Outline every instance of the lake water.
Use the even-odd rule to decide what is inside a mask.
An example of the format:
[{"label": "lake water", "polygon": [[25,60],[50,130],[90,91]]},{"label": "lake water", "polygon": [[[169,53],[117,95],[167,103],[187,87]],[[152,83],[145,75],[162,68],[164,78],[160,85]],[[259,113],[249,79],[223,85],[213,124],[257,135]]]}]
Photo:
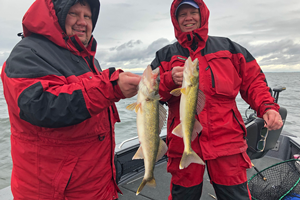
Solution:
[{"label": "lake water", "polygon": [[[300,72],[295,73],[265,73],[270,87],[274,88],[282,86],[286,87],[286,90],[280,93],[278,102],[280,106],[285,107],[288,111],[286,122],[283,130],[298,136],[300,137],[300,122],[299,124],[300,116]],[[0,80],[0,189],[10,185],[10,179],[12,164],[10,152],[10,127],[6,103],[3,94],[3,90],[2,83]],[[121,123],[116,123],[116,144],[120,143],[124,140],[133,137],[137,136],[136,129],[136,116],[135,112],[126,110],[126,106],[136,101],[136,97],[132,97],[134,98],[122,100],[116,104],[117,106],[121,120]],[[237,101],[238,107],[244,117],[245,115],[245,110],[249,107],[238,95]]]}]

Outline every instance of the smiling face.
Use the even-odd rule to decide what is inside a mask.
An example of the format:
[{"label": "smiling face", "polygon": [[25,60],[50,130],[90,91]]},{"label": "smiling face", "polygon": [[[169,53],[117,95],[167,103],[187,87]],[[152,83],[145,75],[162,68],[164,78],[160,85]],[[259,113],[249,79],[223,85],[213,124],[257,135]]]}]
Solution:
[{"label": "smiling face", "polygon": [[200,28],[201,23],[199,9],[192,7],[194,6],[186,5],[187,4],[180,6],[179,10],[178,11],[177,19],[181,30],[183,32],[189,32],[194,30],[198,28]]},{"label": "smiling face", "polygon": [[71,7],[67,15],[65,23],[65,27],[66,33],[68,36],[77,35],[85,47],[87,47],[87,46],[92,34],[92,16],[90,7],[87,2],[83,5],[79,3],[77,3]]}]

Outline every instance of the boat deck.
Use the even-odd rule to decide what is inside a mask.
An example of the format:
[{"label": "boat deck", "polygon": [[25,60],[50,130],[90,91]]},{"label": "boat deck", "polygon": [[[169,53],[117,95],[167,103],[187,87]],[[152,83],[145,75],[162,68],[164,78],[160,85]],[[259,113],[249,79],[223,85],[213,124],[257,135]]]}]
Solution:
[{"label": "boat deck", "polygon": [[[116,166],[118,170],[118,184],[124,195],[119,195],[119,200],[167,200],[170,192],[170,183],[171,175],[166,170],[166,158],[162,158],[155,167],[154,174],[157,186],[153,188],[145,186],[139,195],[136,197],[136,192],[142,180],[144,174],[143,165],[143,160],[131,160],[132,157],[138,147],[138,141],[136,145],[132,145],[126,144],[131,147],[120,150],[116,155],[117,159]],[[279,137],[278,144],[263,157],[259,159],[253,159],[252,162],[259,171],[263,170],[266,168],[282,161],[291,159],[293,154],[300,154],[300,138],[283,136]],[[207,173],[205,173],[201,200],[211,200],[216,199],[214,191],[210,183]],[[9,187],[0,190],[0,200],[12,200],[13,198]],[[253,167],[247,171],[248,180],[255,174],[257,173]]]},{"label": "boat deck", "polygon": [[[156,180],[156,184],[157,184],[156,188],[152,188],[147,186],[144,187],[140,194],[136,197],[136,192],[142,180],[144,173],[144,171],[119,185],[120,188],[124,195],[119,195],[119,200],[167,200],[170,192],[170,182],[171,176],[166,170],[166,161],[156,166],[154,171],[154,175]],[[202,195],[201,199],[208,200],[214,200],[216,196],[212,186],[210,183],[207,173],[205,173],[204,177],[204,181]],[[282,161],[273,157],[265,156],[264,158],[255,160],[252,161],[255,166],[258,170],[262,170],[272,165]],[[247,171],[248,181],[254,174],[258,173],[252,168]]]}]

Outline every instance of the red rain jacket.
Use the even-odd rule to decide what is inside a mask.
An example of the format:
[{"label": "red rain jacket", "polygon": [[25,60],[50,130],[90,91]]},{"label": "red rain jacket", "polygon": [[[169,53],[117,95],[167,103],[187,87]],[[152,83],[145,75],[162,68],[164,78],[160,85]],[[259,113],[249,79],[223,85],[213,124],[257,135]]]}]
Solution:
[{"label": "red rain jacket", "polygon": [[[86,49],[76,35],[67,37],[60,25],[64,23],[68,10],[77,0],[62,0],[58,1],[46,0],[36,0],[25,14],[23,21],[24,38],[15,46],[6,62],[4,63],[1,75],[3,83],[5,97],[7,102],[11,126],[11,149],[13,164],[11,187],[15,199],[62,199],[75,197],[85,199],[116,199],[119,190],[115,180],[114,155],[115,141],[114,124],[120,120],[114,102],[118,101],[124,97],[117,83],[120,70],[110,69],[102,71],[98,62],[95,58],[97,41],[92,37]],[[100,6],[99,0],[89,0],[92,10],[93,29],[98,17]]]},{"label": "red rain jacket", "polygon": [[[152,68],[159,67],[161,72],[160,90],[161,100],[167,103],[169,108],[169,114],[167,124],[168,157],[181,157],[184,146],[182,139],[172,134],[172,130],[180,123],[179,110],[180,97],[171,96],[170,92],[177,87],[174,83],[172,77],[172,68],[176,66],[183,66],[186,59],[190,56],[193,59],[198,58],[199,62],[199,87],[204,93],[206,97],[206,102],[203,111],[196,117],[203,126],[202,134],[198,138],[201,147],[201,151],[194,141],[191,146],[199,155],[202,150],[202,157],[206,160],[215,159],[221,156],[226,156],[245,152],[247,148],[246,138],[246,129],[241,115],[236,104],[235,99],[239,92],[244,100],[254,109],[257,111],[258,117],[262,117],[268,108],[278,111],[279,107],[275,102],[269,91],[263,72],[251,54],[243,47],[227,38],[208,36],[208,27],[209,11],[205,4],[202,0],[194,0],[199,6],[201,17],[201,27],[191,32],[182,32],[180,28],[175,15],[175,11],[182,0],[174,0],[171,7],[171,15],[176,37],[178,41],[161,49],[156,53],[156,57],[151,64]],[[197,49],[192,50],[191,45],[196,43]]]}]

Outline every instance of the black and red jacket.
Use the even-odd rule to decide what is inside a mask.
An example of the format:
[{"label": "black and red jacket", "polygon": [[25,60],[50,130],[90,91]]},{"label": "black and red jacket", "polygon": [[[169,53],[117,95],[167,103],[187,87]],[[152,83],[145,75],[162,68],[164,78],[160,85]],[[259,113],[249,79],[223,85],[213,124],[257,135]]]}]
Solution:
[{"label": "black and red jacket", "polygon": [[[274,99],[270,94],[263,72],[251,54],[243,47],[227,38],[208,36],[208,27],[209,11],[205,4],[202,0],[194,0],[199,6],[201,18],[201,27],[191,32],[182,32],[175,15],[175,11],[182,0],[174,0],[171,7],[171,15],[176,37],[178,41],[161,49],[156,53],[156,57],[151,64],[152,68],[160,67],[160,89],[161,101],[166,102],[169,108],[169,113],[167,125],[167,142],[169,147],[168,156],[173,157],[181,157],[184,145],[182,140],[170,132],[180,123],[179,110],[180,97],[171,96],[170,91],[178,87],[174,83],[172,77],[172,68],[176,66],[183,66],[186,59],[190,56],[193,59],[198,58],[199,62],[199,87],[204,93],[206,97],[206,101],[204,109],[197,117],[203,127],[199,141],[202,151],[202,157],[206,160],[214,159],[221,156],[231,155],[246,151],[247,145],[245,138],[246,134],[246,129],[241,115],[237,107],[235,100],[239,92],[244,100],[254,109],[257,111],[258,117],[262,117],[268,108],[278,111],[279,107],[274,101]],[[193,149],[199,153],[199,147],[192,144]]]},{"label": "black and red jacket", "polygon": [[[62,142],[66,145],[75,141],[85,141],[91,138],[109,138],[111,150],[109,155],[100,152],[96,153],[103,156],[103,160],[111,160],[111,162],[103,162],[96,167],[100,172],[111,167],[112,179],[115,179],[115,170],[113,164],[115,141],[114,124],[120,120],[115,103],[124,97],[117,83],[120,71],[113,68],[102,71],[98,62],[95,58],[97,44],[93,36],[86,48],[76,35],[67,36],[63,29],[66,16],[70,8],[77,0],[61,0],[57,1],[47,0],[36,0],[26,13],[22,21],[24,34],[24,38],[15,46],[6,62],[3,66],[1,76],[3,83],[4,93],[8,106],[12,137],[38,142],[45,139],[53,141],[53,145]],[[92,12],[93,29],[95,27],[100,7],[99,0],[89,0]],[[24,166],[23,170],[29,170],[27,166],[35,165],[29,160],[23,161],[13,160],[15,166]],[[108,180],[100,180],[105,187]],[[12,149],[19,149],[16,145],[12,144]],[[110,189],[110,192],[118,189],[115,182],[115,189]],[[47,178],[47,174],[40,173]],[[22,180],[26,177],[18,177]],[[63,154],[64,152],[56,152]]]}]

